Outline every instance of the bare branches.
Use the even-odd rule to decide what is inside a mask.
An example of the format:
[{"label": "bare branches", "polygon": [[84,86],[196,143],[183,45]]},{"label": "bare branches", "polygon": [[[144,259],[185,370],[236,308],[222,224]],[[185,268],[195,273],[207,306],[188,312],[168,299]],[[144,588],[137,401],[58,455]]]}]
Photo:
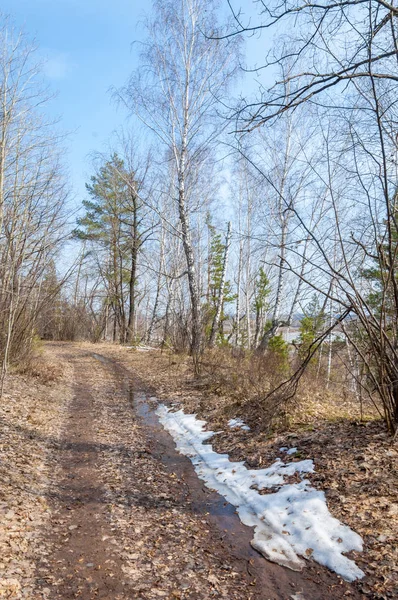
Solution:
[{"label": "bare branches", "polygon": [[351,311],[351,307],[349,307],[340,315],[333,322],[327,329],[312,342],[308,349],[307,353],[300,366],[290,378],[271,391],[262,401],[264,404],[268,402],[275,402],[278,404],[286,402],[295,396],[300,380],[313,357],[318,351],[324,341],[336,327],[339,324],[343,322],[347,318]]},{"label": "bare branches", "polygon": [[69,193],[62,173],[60,136],[53,132],[50,124],[45,121],[43,111],[48,96],[41,90],[40,73],[34,62],[34,48],[27,42],[22,34],[14,31],[10,23],[6,20],[0,33],[0,313],[1,317],[0,334],[1,384],[2,389],[9,362],[27,355],[31,349],[40,312],[46,302],[51,302],[53,298],[43,284],[49,268],[66,237],[67,217],[64,208]]},{"label": "bare branches", "polygon": [[[387,2],[377,1],[371,3],[360,0],[350,0],[339,2],[308,3],[295,0],[291,2],[278,2],[264,3],[259,11],[259,22],[245,27],[232,9],[237,27],[230,35],[259,32],[265,29],[270,29],[281,35],[280,47],[272,58],[264,60],[262,68],[273,70],[274,65],[289,66],[287,74],[262,93],[260,99],[254,102],[243,101],[233,117],[238,122],[237,130],[243,132],[261,126],[288,111],[308,102],[332,106],[351,106],[348,95],[354,89],[365,89],[371,77],[381,85],[398,83],[395,67],[398,58],[395,37],[396,18],[398,14],[397,8]],[[285,89],[288,84],[290,88],[286,95]],[[286,32],[291,31],[288,42]],[[337,101],[336,94],[344,101]],[[336,87],[336,93],[331,92]]]}]

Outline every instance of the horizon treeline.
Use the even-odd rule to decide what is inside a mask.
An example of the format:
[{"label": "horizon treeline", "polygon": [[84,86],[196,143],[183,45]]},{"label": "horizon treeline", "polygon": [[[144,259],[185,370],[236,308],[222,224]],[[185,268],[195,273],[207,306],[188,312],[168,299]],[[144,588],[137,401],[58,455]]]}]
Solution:
[{"label": "horizon treeline", "polygon": [[[122,88],[113,91],[114,100],[130,117],[124,130],[109,141],[109,153],[97,152],[77,224],[67,223],[64,210],[68,194],[57,147],[63,142],[43,121],[43,102],[24,78],[31,75],[27,44],[10,45],[6,22],[1,33],[0,248],[2,255],[0,278],[1,343],[3,378],[10,361],[18,360],[34,345],[35,335],[47,339],[82,339],[157,346],[192,355],[196,373],[219,352],[266,358],[280,377],[262,401],[295,395],[304,372],[375,406],[393,434],[398,424],[398,340],[397,123],[398,52],[396,43],[397,9],[385,2],[322,2],[314,6],[304,2],[255,4],[258,15],[245,22],[245,16],[214,0],[156,0],[145,24],[145,39],[137,48],[139,63]],[[254,73],[262,87],[248,98],[238,93],[252,66],[245,63],[245,40],[253,34],[272,36],[276,41],[266,56],[258,56]],[[57,257],[67,237],[79,254],[71,271],[61,277]]]}]

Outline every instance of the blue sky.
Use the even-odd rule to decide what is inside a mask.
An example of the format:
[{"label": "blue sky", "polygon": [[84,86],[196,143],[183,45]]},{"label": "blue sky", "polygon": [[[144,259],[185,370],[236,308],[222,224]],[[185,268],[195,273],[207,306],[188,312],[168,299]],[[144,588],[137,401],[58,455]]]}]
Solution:
[{"label": "blue sky", "polygon": [[[54,117],[60,117],[61,129],[70,133],[68,143],[69,153],[67,161],[77,206],[86,197],[85,182],[89,180],[92,169],[90,153],[107,149],[112,132],[124,123],[127,115],[123,108],[117,108],[111,98],[110,87],[119,87],[126,82],[129,75],[136,65],[137,46],[132,47],[132,42],[141,39],[143,35],[142,19],[151,6],[151,0],[1,0],[1,10],[12,17],[18,28],[22,27],[28,36],[35,39],[39,47],[39,55],[47,60],[45,71],[47,82],[58,94],[49,107]],[[249,53],[253,58],[252,65],[263,55],[264,40],[252,39]],[[246,79],[243,86],[252,86]],[[247,11],[252,5],[250,1],[246,6]]]},{"label": "blue sky", "polygon": [[72,133],[69,139],[69,168],[77,202],[81,201],[85,195],[84,185],[90,174],[91,169],[89,153],[96,150],[104,150],[112,132],[123,123],[126,114],[111,101],[110,87],[123,85],[135,65],[131,43],[141,37],[142,29],[143,7],[147,8],[151,3],[131,0],[43,0],[1,0],[1,11],[11,16],[18,27],[22,27],[29,37],[34,37],[39,46],[39,54],[48,60],[45,69],[46,80],[57,93],[57,97],[51,102],[51,110],[54,116],[60,117],[62,129]]}]

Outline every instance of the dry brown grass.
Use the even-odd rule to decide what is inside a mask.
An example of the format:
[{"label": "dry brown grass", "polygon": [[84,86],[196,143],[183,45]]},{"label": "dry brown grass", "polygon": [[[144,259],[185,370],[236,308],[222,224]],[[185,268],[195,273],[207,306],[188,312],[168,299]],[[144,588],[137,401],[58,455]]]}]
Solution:
[{"label": "dry brown grass", "polygon": [[235,401],[244,403],[249,400],[267,394],[273,386],[278,385],[282,380],[282,375],[275,360],[272,365],[268,358],[251,353],[226,349],[216,349],[206,352],[201,362],[201,383],[206,383],[211,391],[216,394],[222,396],[226,395]]},{"label": "dry brown grass", "polygon": [[[202,358],[200,375],[195,377],[191,356],[164,351],[142,352],[111,344],[100,344],[95,346],[97,352],[110,354],[130,368],[133,364],[134,373],[148,383],[152,383],[159,398],[183,397],[186,409],[204,417],[212,413],[212,419],[220,424],[227,418],[241,417],[254,429],[268,434],[290,430],[310,430],[319,423],[358,422],[378,421],[381,417],[369,401],[363,403],[362,410],[358,401],[347,385],[344,368],[336,357],[330,387],[326,386],[325,371],[318,373],[318,365],[311,366],[300,382],[297,394],[287,402],[266,400],[267,394],[288,377],[290,373],[281,368],[279,359],[271,354],[262,355],[225,348],[217,348],[206,351]],[[89,344],[79,344],[87,348],[94,348]]]},{"label": "dry brown grass", "polygon": [[380,416],[374,406],[368,401],[360,404],[354,394],[348,388],[341,365],[337,363],[328,387],[324,373],[315,366],[309,368],[300,381],[297,391],[293,398],[285,400],[283,395],[269,397],[269,393],[289,378],[295,366],[289,366],[273,353],[258,355],[254,353],[225,349],[207,351],[202,360],[202,369],[198,384],[215,396],[224,414],[237,413],[252,421],[256,428],[271,431],[282,431],[286,429],[311,428],[312,424],[317,422],[358,421],[378,420]]},{"label": "dry brown grass", "polygon": [[63,376],[64,372],[64,368],[62,364],[49,357],[45,354],[35,354],[16,366],[14,371],[19,374],[34,378],[40,383],[47,385],[58,382]]}]

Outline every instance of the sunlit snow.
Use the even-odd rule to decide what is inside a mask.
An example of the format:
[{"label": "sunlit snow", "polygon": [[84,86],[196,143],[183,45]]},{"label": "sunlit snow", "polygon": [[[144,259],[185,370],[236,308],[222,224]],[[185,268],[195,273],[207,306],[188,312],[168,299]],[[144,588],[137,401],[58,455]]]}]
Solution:
[{"label": "sunlit snow", "polygon": [[243,429],[241,430],[249,431],[250,429],[250,427],[246,424],[245,424],[243,420],[239,418],[234,418],[236,419],[230,419],[228,422],[228,426],[233,429],[238,428]]},{"label": "sunlit snow", "polygon": [[[252,545],[268,559],[295,570],[301,570],[305,564],[301,557],[312,559],[334,571],[350,582],[365,575],[354,562],[342,554],[351,550],[362,550],[362,540],[360,536],[341,523],[328,512],[324,492],[315,490],[302,475],[314,471],[313,460],[304,460],[286,464],[278,458],[268,469],[248,470],[242,462],[231,462],[227,454],[217,454],[210,444],[203,444],[214,434],[210,431],[204,431],[205,421],[198,420],[195,415],[184,414],[182,410],[174,412],[161,404],[156,411],[162,424],[172,435],[180,453],[189,456],[199,477],[204,480],[209,488],[216,490],[237,508],[237,513],[244,524],[255,528]],[[299,473],[300,482],[287,484],[285,477]],[[273,491],[264,494],[258,492],[267,488]]]}]

